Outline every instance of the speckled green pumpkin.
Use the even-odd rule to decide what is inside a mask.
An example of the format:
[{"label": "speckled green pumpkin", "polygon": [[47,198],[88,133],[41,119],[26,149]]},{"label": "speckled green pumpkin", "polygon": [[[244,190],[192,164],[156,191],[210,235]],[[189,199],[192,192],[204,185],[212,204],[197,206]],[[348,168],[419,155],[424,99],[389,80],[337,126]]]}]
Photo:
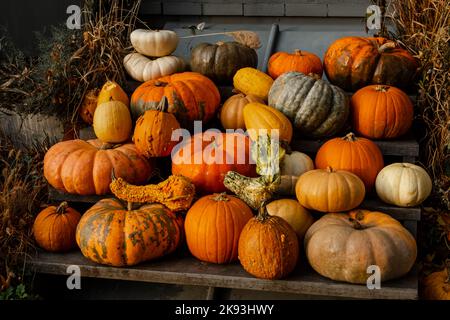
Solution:
[{"label": "speckled green pumpkin", "polygon": [[273,84],[269,93],[269,105],[276,108],[287,116],[302,135],[316,138],[332,136],[338,133],[346,125],[349,114],[349,100],[343,90],[322,80],[307,76],[298,72],[287,72],[278,77]]},{"label": "speckled green pumpkin", "polygon": [[102,199],[84,213],[77,227],[76,236],[77,243],[85,257],[97,263],[115,266],[129,266],[164,256],[174,251],[182,240],[182,221],[171,211],[162,205],[158,204],[149,204],[128,210],[118,199]]},{"label": "speckled green pumpkin", "polygon": [[240,69],[246,67],[256,67],[257,65],[258,58],[255,50],[237,42],[219,42],[215,44],[201,43],[192,49],[190,62],[191,70],[202,74],[206,76],[217,83],[225,84],[229,84],[232,82],[234,74]]}]

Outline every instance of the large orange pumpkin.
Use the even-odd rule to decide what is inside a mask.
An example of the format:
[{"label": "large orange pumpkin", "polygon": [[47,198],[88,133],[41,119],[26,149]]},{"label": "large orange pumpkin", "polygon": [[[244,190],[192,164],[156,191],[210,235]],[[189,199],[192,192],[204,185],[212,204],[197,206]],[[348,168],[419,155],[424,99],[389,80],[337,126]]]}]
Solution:
[{"label": "large orange pumpkin", "polygon": [[187,244],[190,251],[195,257],[203,261],[214,263],[229,263],[238,259],[238,243],[240,234],[244,226],[253,216],[251,209],[241,200],[234,196],[227,195],[223,193],[219,194],[208,195],[201,198],[190,208],[186,216],[185,223],[185,229]]},{"label": "large orange pumpkin", "polygon": [[44,175],[50,185],[63,192],[82,195],[101,195],[109,193],[109,185],[111,182],[111,174],[113,169],[116,176],[121,177],[127,181],[134,184],[142,184],[148,179],[153,169],[152,164],[142,157],[138,155],[134,144],[112,145],[103,143],[98,140],[90,140],[86,141],[77,139],[60,142],[51,147],[47,152],[44,158]]},{"label": "large orange pumpkin", "polygon": [[180,128],[180,125],[174,115],[166,112],[168,106],[167,104],[167,100],[164,96],[159,106],[154,110],[148,110],[141,116],[137,120],[132,141],[135,143],[137,151],[142,155],[148,158],[153,157],[164,157],[170,155],[173,148],[178,142],[171,139],[173,131]]},{"label": "large orange pumpkin", "polygon": [[374,186],[377,175],[384,166],[383,156],[378,146],[370,140],[363,138],[357,138],[353,133],[349,133],[344,137],[331,139],[321,146],[317,153],[315,160],[316,169],[325,169],[329,166],[337,170],[345,170],[356,174],[365,183],[366,191],[370,191]]},{"label": "large orange pumpkin", "polygon": [[50,206],[41,211],[36,218],[33,227],[33,232],[35,240],[40,247],[48,251],[57,252],[64,252],[76,247],[75,234],[78,223],[81,217],[80,213],[74,209],[69,207],[67,202],[62,202],[58,207],[54,206]]},{"label": "large orange pumpkin", "polygon": [[182,238],[181,222],[173,212],[160,204],[149,204],[133,209],[130,204],[127,209],[118,199],[102,199],[84,213],[78,225],[76,233],[76,239],[83,255],[89,259],[97,263],[115,266],[130,266],[166,255],[174,251],[180,243]]},{"label": "large orange pumpkin", "polygon": [[292,54],[285,52],[277,52],[270,57],[268,64],[268,72],[271,77],[275,79],[282,74],[286,72],[293,71],[300,72],[307,75],[312,73],[321,77],[323,72],[322,64],[320,58],[316,55],[312,53],[297,49]]},{"label": "large orange pumpkin", "polygon": [[353,127],[356,132],[366,137],[375,139],[396,138],[406,133],[411,127],[413,120],[414,111],[412,103],[408,95],[399,89],[391,86],[381,85],[371,85],[358,90],[351,99]]},{"label": "large orange pumpkin", "polygon": [[324,68],[328,79],[334,84],[348,91],[354,91],[364,86],[371,84],[381,84],[390,85],[403,88],[408,88],[413,82],[418,66],[417,62],[413,56],[407,51],[397,46],[393,41],[381,37],[375,38],[371,37],[367,38],[350,36],[341,38],[332,43],[325,53],[324,60]]},{"label": "large orange pumpkin", "polygon": [[250,162],[250,141],[248,137],[243,134],[237,133],[230,133],[210,132],[206,131],[205,133],[200,133],[193,136],[186,141],[181,143],[175,147],[172,153],[172,173],[182,175],[191,179],[195,186],[196,190],[201,193],[217,193],[226,191],[223,181],[225,176],[228,171],[235,171],[243,175],[252,177],[256,175],[256,166]]},{"label": "large orange pumpkin", "polygon": [[212,118],[220,103],[220,95],[218,90],[214,83],[206,77],[198,73],[190,72],[184,72],[171,75],[148,81],[139,86],[134,92],[132,96],[130,106],[134,120],[144,113],[148,109],[153,109],[161,100],[164,95],[169,101],[168,113],[174,113],[177,119],[183,127],[192,127],[193,120],[200,120],[207,122]]}]

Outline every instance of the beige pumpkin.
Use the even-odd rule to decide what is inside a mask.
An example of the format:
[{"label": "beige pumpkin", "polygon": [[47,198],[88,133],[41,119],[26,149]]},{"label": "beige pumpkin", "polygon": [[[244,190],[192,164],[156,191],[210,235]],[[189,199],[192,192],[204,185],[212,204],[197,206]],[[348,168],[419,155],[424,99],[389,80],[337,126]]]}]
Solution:
[{"label": "beige pumpkin", "polygon": [[377,176],[375,184],[376,191],[381,200],[387,203],[403,207],[407,207],[416,206],[422,203],[430,194],[432,190],[432,181],[429,175],[422,167],[409,163],[394,163],[383,168]]},{"label": "beige pumpkin", "polygon": [[302,240],[309,227],[313,224],[314,220],[312,216],[309,211],[300,205],[298,201],[291,199],[281,199],[270,202],[266,207],[269,215],[276,216],[280,217],[290,224],[291,227],[293,228],[297,235],[299,240]]},{"label": "beige pumpkin", "polygon": [[161,77],[184,71],[185,64],[183,59],[175,56],[167,56],[159,58],[153,60],[146,57],[138,53],[130,53],[123,59],[124,66],[129,75],[134,79],[138,81],[143,82],[150,80],[156,79]]},{"label": "beige pumpkin", "polygon": [[102,142],[111,143],[119,143],[127,141],[130,138],[132,123],[130,112],[127,106],[123,103],[119,101],[111,101],[100,104],[95,111],[93,121],[93,128],[96,135]]},{"label": "beige pumpkin", "polygon": [[298,180],[299,176],[306,172],[314,169],[314,164],[311,158],[307,155],[298,151],[294,151],[289,154],[287,152],[280,163],[281,179],[280,184],[277,190],[277,194],[288,195],[295,195],[295,187]]},{"label": "beige pumpkin", "polygon": [[130,34],[130,38],[132,45],[137,52],[146,56],[153,57],[161,57],[169,55],[177,48],[178,43],[179,39],[177,35],[174,31],[168,30],[156,30],[136,29]]}]

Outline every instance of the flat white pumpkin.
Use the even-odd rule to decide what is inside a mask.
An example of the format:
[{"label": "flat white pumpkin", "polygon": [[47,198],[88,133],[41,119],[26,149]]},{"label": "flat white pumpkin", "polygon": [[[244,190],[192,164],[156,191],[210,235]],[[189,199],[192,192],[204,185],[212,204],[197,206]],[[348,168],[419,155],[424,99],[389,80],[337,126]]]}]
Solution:
[{"label": "flat white pumpkin", "polygon": [[147,56],[154,57],[161,57],[169,55],[174,52],[177,47],[179,39],[177,35],[174,31],[168,30],[158,30],[136,29],[130,34],[130,38],[132,45],[137,52]]},{"label": "flat white pumpkin", "polygon": [[153,60],[146,57],[138,53],[130,53],[123,59],[124,66],[129,75],[134,79],[142,82],[159,78],[160,77],[170,75],[184,70],[185,64],[183,59],[175,56],[167,56],[159,58]]},{"label": "flat white pumpkin", "polygon": [[375,184],[376,191],[381,200],[387,203],[403,207],[407,207],[416,206],[422,203],[430,194],[432,190],[432,181],[429,175],[422,167],[409,163],[394,163],[382,169],[377,176]]},{"label": "flat white pumpkin", "polygon": [[304,173],[310,170],[314,170],[314,164],[311,158],[307,155],[298,151],[294,151],[290,154],[286,154],[282,160],[280,165],[281,181],[277,191],[278,194],[289,195],[295,195],[295,188],[298,178]]}]

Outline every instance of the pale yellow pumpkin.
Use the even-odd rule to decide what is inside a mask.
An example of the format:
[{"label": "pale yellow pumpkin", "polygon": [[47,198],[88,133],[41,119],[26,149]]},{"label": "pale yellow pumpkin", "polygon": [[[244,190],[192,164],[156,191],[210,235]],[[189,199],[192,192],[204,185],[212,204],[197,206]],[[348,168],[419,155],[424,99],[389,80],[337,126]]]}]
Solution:
[{"label": "pale yellow pumpkin", "polygon": [[237,71],[233,78],[233,84],[235,88],[247,95],[254,95],[260,98],[267,102],[269,92],[271,87],[273,83],[273,79],[268,75],[254,68],[248,67],[241,69]]},{"label": "pale yellow pumpkin", "polygon": [[119,101],[111,101],[99,104],[95,111],[93,121],[93,128],[96,135],[102,142],[111,143],[119,143],[127,141],[130,138],[132,123],[130,112],[127,106],[123,103]]},{"label": "pale yellow pumpkin", "polygon": [[[293,132],[292,125],[288,118],[278,110],[269,106],[257,102],[253,102],[246,105],[243,110],[245,125],[252,140],[257,140],[259,134],[271,134],[273,129],[278,130],[279,139],[288,143],[291,141]],[[259,129],[266,129],[266,133],[262,130]]]},{"label": "pale yellow pumpkin", "polygon": [[125,92],[116,82],[112,81],[107,81],[103,86],[100,91],[97,98],[97,106],[98,106],[103,103],[111,101],[119,101],[126,105],[128,108],[129,104],[129,99],[126,93]]},{"label": "pale yellow pumpkin", "polygon": [[291,199],[281,199],[270,202],[266,207],[267,211],[269,215],[281,217],[283,219],[293,228],[297,235],[300,241],[302,240],[309,227],[313,224],[314,220],[312,216],[309,211],[300,205],[298,201]]},{"label": "pale yellow pumpkin", "polygon": [[132,44],[134,48],[137,52],[146,56],[153,57],[161,57],[169,55],[177,48],[178,43],[179,39],[177,35],[174,31],[168,30],[158,30],[136,29],[130,35],[130,39]]},{"label": "pale yellow pumpkin", "polygon": [[158,58],[153,60],[148,58],[145,56],[138,53],[130,53],[123,59],[124,66],[129,75],[134,79],[138,81],[142,82],[159,78],[163,76],[171,75],[175,73],[184,71],[185,64],[183,59],[175,56],[167,56]]},{"label": "pale yellow pumpkin", "polygon": [[280,166],[281,180],[277,190],[277,194],[290,195],[295,195],[295,187],[298,180],[299,176],[306,172],[314,169],[314,164],[311,158],[307,155],[298,151],[294,151],[289,154],[287,152],[281,161]]},{"label": "pale yellow pumpkin", "polygon": [[381,200],[387,203],[403,207],[407,207],[416,206],[422,203],[430,194],[432,190],[432,181],[429,175],[422,167],[409,163],[394,163],[383,168],[377,176],[375,184],[377,193]]}]

